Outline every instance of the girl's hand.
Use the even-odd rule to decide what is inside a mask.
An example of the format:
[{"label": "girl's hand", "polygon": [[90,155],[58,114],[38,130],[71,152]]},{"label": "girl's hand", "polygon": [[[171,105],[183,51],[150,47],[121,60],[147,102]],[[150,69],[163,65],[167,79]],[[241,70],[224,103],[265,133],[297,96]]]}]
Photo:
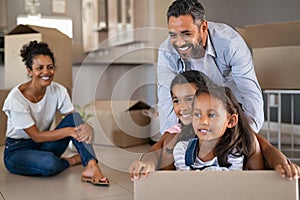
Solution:
[{"label": "girl's hand", "polygon": [[134,180],[138,180],[141,177],[147,177],[150,172],[154,172],[155,170],[155,166],[153,162],[145,162],[139,161],[137,160],[132,163],[129,169],[130,176],[132,181]]},{"label": "girl's hand", "polygon": [[75,128],[75,129],[77,132],[79,136],[78,142],[79,141],[80,142],[84,142],[88,144],[92,142],[94,133],[93,129],[89,124],[85,123],[80,125],[76,127]]},{"label": "girl's hand", "polygon": [[298,179],[300,175],[300,170],[299,166],[294,163],[290,162],[291,163],[284,164],[280,164],[275,167],[275,169],[282,177],[287,178],[291,180],[296,179]]}]

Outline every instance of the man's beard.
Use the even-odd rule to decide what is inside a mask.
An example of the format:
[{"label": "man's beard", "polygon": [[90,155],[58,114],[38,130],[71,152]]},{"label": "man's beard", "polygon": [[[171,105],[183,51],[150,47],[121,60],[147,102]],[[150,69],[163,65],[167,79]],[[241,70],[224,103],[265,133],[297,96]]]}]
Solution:
[{"label": "man's beard", "polygon": [[[180,47],[176,46],[174,46],[176,50],[180,55],[180,57],[181,57],[186,60],[191,59],[193,59],[200,58],[202,47],[202,43],[200,39],[200,42],[196,44],[191,43],[185,44],[186,45]],[[187,47],[189,48],[187,53],[180,53],[182,52],[178,49],[181,48],[185,48],[183,47]]]}]

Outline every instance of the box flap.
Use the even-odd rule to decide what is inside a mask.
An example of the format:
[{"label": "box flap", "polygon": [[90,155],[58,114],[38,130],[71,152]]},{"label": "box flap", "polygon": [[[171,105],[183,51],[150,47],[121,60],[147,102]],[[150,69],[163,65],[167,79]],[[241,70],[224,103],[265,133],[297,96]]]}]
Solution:
[{"label": "box flap", "polygon": [[8,35],[19,34],[34,33],[38,33],[38,31],[34,30],[34,29],[27,25],[19,25],[17,26],[8,33],[6,34]]},{"label": "box flap", "polygon": [[69,38],[69,37],[61,32],[57,29],[53,28],[41,27],[42,26],[28,25],[19,25],[17,26],[6,35],[10,35],[19,34],[36,33],[41,33],[49,35],[54,35],[61,36]]},{"label": "box flap", "polygon": [[145,109],[147,110],[151,108],[149,105],[144,102],[140,101],[136,101],[138,102],[132,102],[135,104],[133,104],[129,107],[128,111],[136,110],[140,110]]},{"label": "box flap", "polygon": [[291,46],[300,45],[300,21],[296,21],[292,22],[287,22],[270,24],[250,25],[244,27],[246,31],[246,35],[247,39],[246,40],[249,44],[251,48],[273,47],[278,46]]},{"label": "box flap", "polygon": [[112,100],[114,101],[108,100],[96,100],[95,103],[95,108],[98,110],[104,110],[109,111],[113,110],[114,112],[123,111],[129,111],[145,109],[150,109],[150,106],[143,102],[142,101],[134,100],[125,101],[121,100]]}]

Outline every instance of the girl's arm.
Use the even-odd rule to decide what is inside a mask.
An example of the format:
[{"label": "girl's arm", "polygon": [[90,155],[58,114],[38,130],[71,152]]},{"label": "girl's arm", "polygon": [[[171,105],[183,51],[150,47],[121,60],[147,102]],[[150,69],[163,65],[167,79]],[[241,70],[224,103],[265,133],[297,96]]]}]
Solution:
[{"label": "girl's arm", "polygon": [[169,132],[165,132],[161,137],[159,141],[154,144],[150,149],[150,150],[142,154],[139,160],[133,162],[129,168],[130,176],[132,180],[137,179],[138,179],[142,176],[146,177],[149,173],[154,171],[158,168],[161,157],[163,146],[166,139],[170,134]]},{"label": "girl's arm", "polygon": [[265,138],[258,134],[255,134],[260,144],[264,158],[266,162],[268,168],[275,169],[282,177],[286,177],[290,179],[297,178],[298,178],[300,174],[300,170],[299,166],[289,161],[289,159],[280,151],[268,142]]}]

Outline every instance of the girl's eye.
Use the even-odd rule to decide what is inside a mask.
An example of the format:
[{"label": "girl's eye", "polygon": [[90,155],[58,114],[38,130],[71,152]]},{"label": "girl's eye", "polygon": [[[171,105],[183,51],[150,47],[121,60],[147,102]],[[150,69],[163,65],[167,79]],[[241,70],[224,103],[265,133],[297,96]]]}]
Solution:
[{"label": "girl's eye", "polygon": [[209,116],[211,118],[215,118],[216,116],[216,114],[214,113],[210,113]]},{"label": "girl's eye", "polygon": [[195,118],[200,118],[201,114],[197,112],[194,112],[193,115]]}]

